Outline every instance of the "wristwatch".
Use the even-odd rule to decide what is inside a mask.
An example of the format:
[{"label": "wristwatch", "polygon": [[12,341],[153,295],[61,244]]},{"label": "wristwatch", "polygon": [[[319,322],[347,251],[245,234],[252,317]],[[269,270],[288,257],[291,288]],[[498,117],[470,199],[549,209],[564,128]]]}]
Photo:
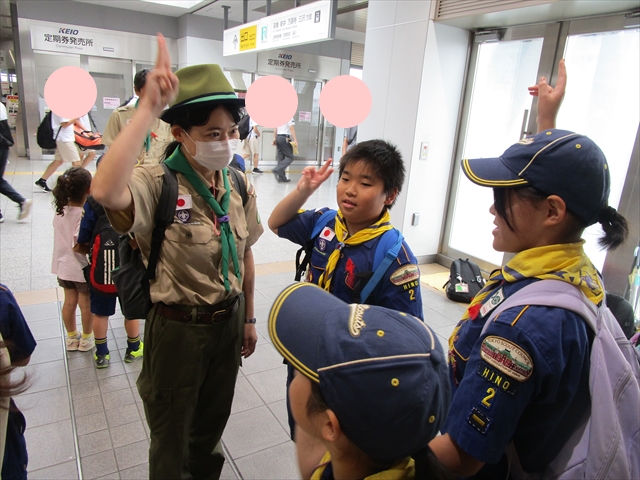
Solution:
[{"label": "wristwatch", "polygon": [[256,318],[252,318],[248,319],[245,319],[244,323],[247,324],[256,324]]}]

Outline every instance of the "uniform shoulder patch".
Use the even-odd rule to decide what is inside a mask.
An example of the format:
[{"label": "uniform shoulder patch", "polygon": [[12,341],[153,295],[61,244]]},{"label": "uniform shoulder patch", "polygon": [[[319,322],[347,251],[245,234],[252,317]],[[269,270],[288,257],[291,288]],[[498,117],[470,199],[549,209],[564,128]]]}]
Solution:
[{"label": "uniform shoulder patch", "polygon": [[402,285],[419,279],[420,273],[418,266],[413,264],[406,264],[396,270],[392,273],[390,277],[390,281],[395,285]]},{"label": "uniform shoulder patch", "polygon": [[534,366],[531,357],[520,347],[514,343],[501,337],[495,336],[488,336],[483,340],[480,353],[482,359],[503,373],[520,382],[524,382],[532,375]]}]

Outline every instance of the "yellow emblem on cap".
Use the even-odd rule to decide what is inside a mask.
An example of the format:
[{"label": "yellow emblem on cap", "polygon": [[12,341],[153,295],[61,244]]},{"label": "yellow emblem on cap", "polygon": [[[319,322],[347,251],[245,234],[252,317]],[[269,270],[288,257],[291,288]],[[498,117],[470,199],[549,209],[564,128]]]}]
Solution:
[{"label": "yellow emblem on cap", "polygon": [[350,333],[354,338],[359,336],[362,329],[367,326],[365,322],[364,323],[363,317],[365,310],[369,308],[369,305],[354,304],[349,305],[351,312],[349,319],[349,329]]}]

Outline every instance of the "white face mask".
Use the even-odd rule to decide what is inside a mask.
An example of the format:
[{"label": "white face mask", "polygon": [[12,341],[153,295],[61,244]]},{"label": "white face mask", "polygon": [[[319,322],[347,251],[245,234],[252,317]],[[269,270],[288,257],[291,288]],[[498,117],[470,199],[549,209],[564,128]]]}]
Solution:
[{"label": "white face mask", "polygon": [[211,171],[221,170],[229,165],[237,148],[239,143],[239,139],[232,139],[220,141],[203,142],[193,140],[185,130],[185,133],[196,146],[196,151],[194,155],[187,147],[187,149],[193,158],[198,164]]}]

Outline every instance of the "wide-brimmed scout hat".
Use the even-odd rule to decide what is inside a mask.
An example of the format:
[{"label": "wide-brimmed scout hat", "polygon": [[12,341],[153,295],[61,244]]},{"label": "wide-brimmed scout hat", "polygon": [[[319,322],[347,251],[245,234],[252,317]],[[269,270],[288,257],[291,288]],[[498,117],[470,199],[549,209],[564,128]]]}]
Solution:
[{"label": "wide-brimmed scout hat", "polygon": [[506,188],[530,185],[548,195],[557,195],[564,200],[568,210],[574,213],[589,225],[596,223],[601,210],[607,206],[610,189],[610,173],[604,153],[592,140],[583,135],[564,130],[550,129],[539,133],[532,137],[527,137],[507,149],[500,157],[494,158],[466,159],[462,160],[462,168],[466,176],[477,185],[496,188]]},{"label": "wide-brimmed scout hat", "polygon": [[175,101],[161,114],[161,119],[170,124],[174,118],[185,109],[195,106],[210,105],[229,103],[241,107],[245,105],[245,100],[238,97],[219,65],[213,64],[203,64],[183,68],[175,72],[179,80],[179,91]]},{"label": "wide-brimmed scout hat", "polygon": [[377,306],[346,303],[315,285],[307,283],[297,283],[284,290],[275,301],[269,317],[269,332],[274,346],[290,365],[319,386],[323,399],[336,416],[347,438],[372,459],[381,462],[393,462],[420,452],[437,433],[443,424],[449,407],[450,389],[446,359],[441,346],[434,333],[425,323],[413,316]]}]

